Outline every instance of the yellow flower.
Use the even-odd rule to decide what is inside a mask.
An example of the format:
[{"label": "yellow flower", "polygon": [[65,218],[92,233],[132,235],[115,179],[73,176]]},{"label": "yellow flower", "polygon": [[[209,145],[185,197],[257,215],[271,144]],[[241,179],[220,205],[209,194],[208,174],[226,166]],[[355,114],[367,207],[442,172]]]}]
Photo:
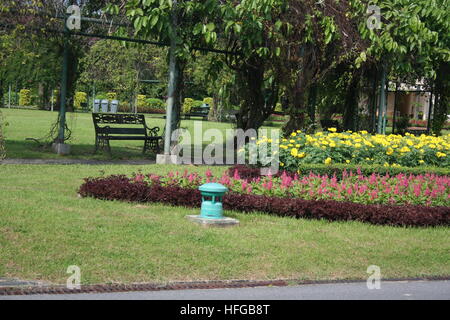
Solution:
[{"label": "yellow flower", "polygon": [[347,165],[349,162],[350,164],[350,160],[346,160]]},{"label": "yellow flower", "polygon": [[296,132],[292,132],[291,135],[293,137],[294,137],[298,134]]},{"label": "yellow flower", "polygon": [[421,164],[422,164],[426,161],[422,160],[417,161]]},{"label": "yellow flower", "polygon": [[328,165],[331,164],[332,160],[329,156],[324,162],[324,163]]},{"label": "yellow flower", "polygon": [[291,151],[291,155],[295,157],[296,157],[298,153],[298,149],[294,148],[292,148]]},{"label": "yellow flower", "polygon": [[386,152],[387,155],[392,155],[394,151],[393,149],[389,147]]},{"label": "yellow flower", "polygon": [[300,158],[304,158],[306,155],[306,153],[304,152],[301,153],[297,155],[299,156],[296,157]]},{"label": "yellow flower", "polygon": [[401,150],[399,151],[403,153],[410,152],[410,149],[408,147],[404,146],[404,147],[400,149]]},{"label": "yellow flower", "polygon": [[446,154],[441,152],[437,152],[436,155],[438,158],[445,157],[446,157]]},{"label": "yellow flower", "polygon": [[335,128],[328,128],[328,131],[332,132],[336,132],[338,130]]}]

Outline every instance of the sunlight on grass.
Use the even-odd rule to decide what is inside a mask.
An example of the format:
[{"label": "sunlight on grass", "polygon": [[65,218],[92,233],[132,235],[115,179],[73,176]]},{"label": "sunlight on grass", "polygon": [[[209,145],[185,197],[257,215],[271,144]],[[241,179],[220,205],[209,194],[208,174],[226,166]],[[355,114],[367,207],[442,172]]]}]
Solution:
[{"label": "sunlight on grass", "polygon": [[[208,168],[189,166],[51,166],[1,165],[0,170],[0,182],[2,186],[2,197],[0,201],[0,277],[12,277],[43,280],[65,284],[67,267],[74,264],[81,267],[83,283],[171,281],[177,280],[252,279],[294,278],[301,279],[367,279],[366,268],[372,264],[380,266],[383,277],[412,277],[450,274],[450,239],[448,228],[398,228],[350,222],[329,222],[275,217],[260,213],[246,214],[228,211],[225,215],[240,219],[240,226],[228,229],[204,229],[186,220],[185,215],[198,213],[198,209],[176,208],[163,205],[113,202],[77,198],[77,190],[83,177],[136,172],[164,174],[171,170],[185,170],[204,172]],[[212,167],[213,174],[220,174],[226,167]]]}]

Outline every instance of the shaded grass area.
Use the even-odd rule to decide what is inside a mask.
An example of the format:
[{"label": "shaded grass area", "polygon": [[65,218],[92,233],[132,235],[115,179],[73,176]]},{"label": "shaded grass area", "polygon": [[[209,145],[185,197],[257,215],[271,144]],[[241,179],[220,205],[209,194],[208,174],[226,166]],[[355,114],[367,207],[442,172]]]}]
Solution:
[{"label": "shaded grass area", "polygon": [[[53,112],[38,110],[2,109],[5,120],[8,124],[4,131],[6,143],[7,158],[57,159],[61,157],[52,152],[51,148],[44,148],[34,141],[25,140],[29,138],[41,139],[47,137],[52,125],[57,119],[57,112]],[[154,159],[155,155],[149,152],[145,155],[142,154],[143,141],[111,141],[111,157],[108,153],[100,152],[94,155],[95,137],[95,133],[91,113],[67,113],[67,122],[72,132],[72,136],[68,143],[71,145],[71,154],[65,158],[78,159],[90,159],[97,160],[120,159],[144,159],[149,158]],[[150,115],[146,114],[146,122],[149,127],[159,127],[161,136],[163,133],[165,122],[161,115]],[[232,124],[203,121],[196,121],[201,124],[203,131],[212,128],[219,129],[222,133],[227,129],[232,128]],[[195,120],[182,120],[181,127],[187,129],[194,136],[194,124]]]},{"label": "shaded grass area", "polygon": [[[369,265],[379,265],[383,277],[408,277],[450,275],[450,234],[448,228],[401,228],[376,226],[355,222],[328,222],[275,217],[259,213],[245,214],[227,211],[225,215],[240,219],[241,226],[229,229],[205,229],[186,221],[185,215],[198,213],[197,209],[176,208],[158,204],[121,203],[78,198],[76,192],[84,177],[137,172],[164,174],[172,170],[190,170],[204,173],[207,167],[140,166],[54,166],[0,165],[0,182],[2,193],[0,201],[0,277],[13,277],[49,281],[63,284],[69,275],[65,273],[69,265],[80,265],[83,284],[97,283],[245,279],[265,279],[290,278],[314,280],[329,279],[367,278],[366,270]],[[212,167],[213,174],[220,174],[226,167]]]}]

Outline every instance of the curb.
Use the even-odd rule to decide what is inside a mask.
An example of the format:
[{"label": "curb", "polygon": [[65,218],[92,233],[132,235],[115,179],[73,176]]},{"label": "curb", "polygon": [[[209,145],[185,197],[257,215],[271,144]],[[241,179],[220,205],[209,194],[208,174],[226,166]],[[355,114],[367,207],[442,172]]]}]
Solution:
[{"label": "curb", "polygon": [[[167,284],[146,283],[138,284],[108,284],[82,285],[80,289],[69,289],[64,286],[49,286],[27,287],[0,287],[0,295],[25,295],[48,294],[69,294],[92,293],[132,292],[133,291],[158,291],[177,290],[200,289],[246,288],[257,287],[266,287],[273,286],[280,287],[298,285],[327,284],[336,284],[366,282],[366,280],[356,279],[332,280],[293,280],[284,279],[280,280],[257,281],[247,280],[213,281],[189,282],[175,282]],[[450,280],[450,276],[437,276],[433,277],[413,278],[390,278],[382,279],[382,281],[398,282],[401,281],[427,281]]]}]

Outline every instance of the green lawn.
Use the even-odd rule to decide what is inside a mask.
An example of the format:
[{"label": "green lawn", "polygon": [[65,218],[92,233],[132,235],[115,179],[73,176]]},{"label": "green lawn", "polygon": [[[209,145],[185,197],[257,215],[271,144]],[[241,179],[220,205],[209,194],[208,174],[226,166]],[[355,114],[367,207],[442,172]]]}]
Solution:
[{"label": "green lawn", "polygon": [[[24,140],[27,138],[35,138],[39,139],[45,137],[49,132],[52,125],[57,120],[57,112],[53,112],[37,110],[5,109],[1,109],[5,120],[9,125],[4,129],[4,133],[6,140],[7,158],[59,159],[61,157],[52,152],[50,148],[44,149],[38,146],[37,142]],[[96,159],[100,160],[111,159],[136,159],[155,158],[154,154],[142,155],[143,141],[111,141],[112,154],[111,157],[106,153],[93,154],[95,142],[95,136],[91,113],[67,113],[67,120],[69,127],[73,132],[71,140],[68,142],[71,146],[71,154],[65,158],[80,159]],[[163,132],[165,120],[159,115],[146,115],[146,122],[149,127],[161,127],[160,134]],[[202,124],[203,130],[216,128],[224,132],[233,126],[229,123],[221,123],[205,121],[202,122],[198,121]],[[193,137],[194,125],[194,120],[183,120],[180,126],[190,131]]]},{"label": "green lawn", "polygon": [[[132,166],[55,166],[0,165],[1,198],[0,203],[0,277],[11,277],[49,281],[64,284],[67,278],[66,270],[69,265],[81,266],[82,283],[140,282],[227,279],[268,279],[285,278],[308,279],[367,279],[366,269],[370,265],[379,265],[383,277],[450,276],[450,234],[448,228],[401,228],[369,225],[356,222],[329,222],[276,217],[255,213],[250,215],[226,211],[226,215],[241,220],[241,226],[228,229],[205,229],[186,221],[185,215],[198,213],[196,209],[174,208],[162,205],[112,202],[78,198],[76,192],[84,177],[99,175],[102,169],[104,174],[131,173],[139,170],[163,174],[170,170],[191,170],[204,171],[207,167]],[[223,171],[224,167],[212,167],[216,174]]]}]

